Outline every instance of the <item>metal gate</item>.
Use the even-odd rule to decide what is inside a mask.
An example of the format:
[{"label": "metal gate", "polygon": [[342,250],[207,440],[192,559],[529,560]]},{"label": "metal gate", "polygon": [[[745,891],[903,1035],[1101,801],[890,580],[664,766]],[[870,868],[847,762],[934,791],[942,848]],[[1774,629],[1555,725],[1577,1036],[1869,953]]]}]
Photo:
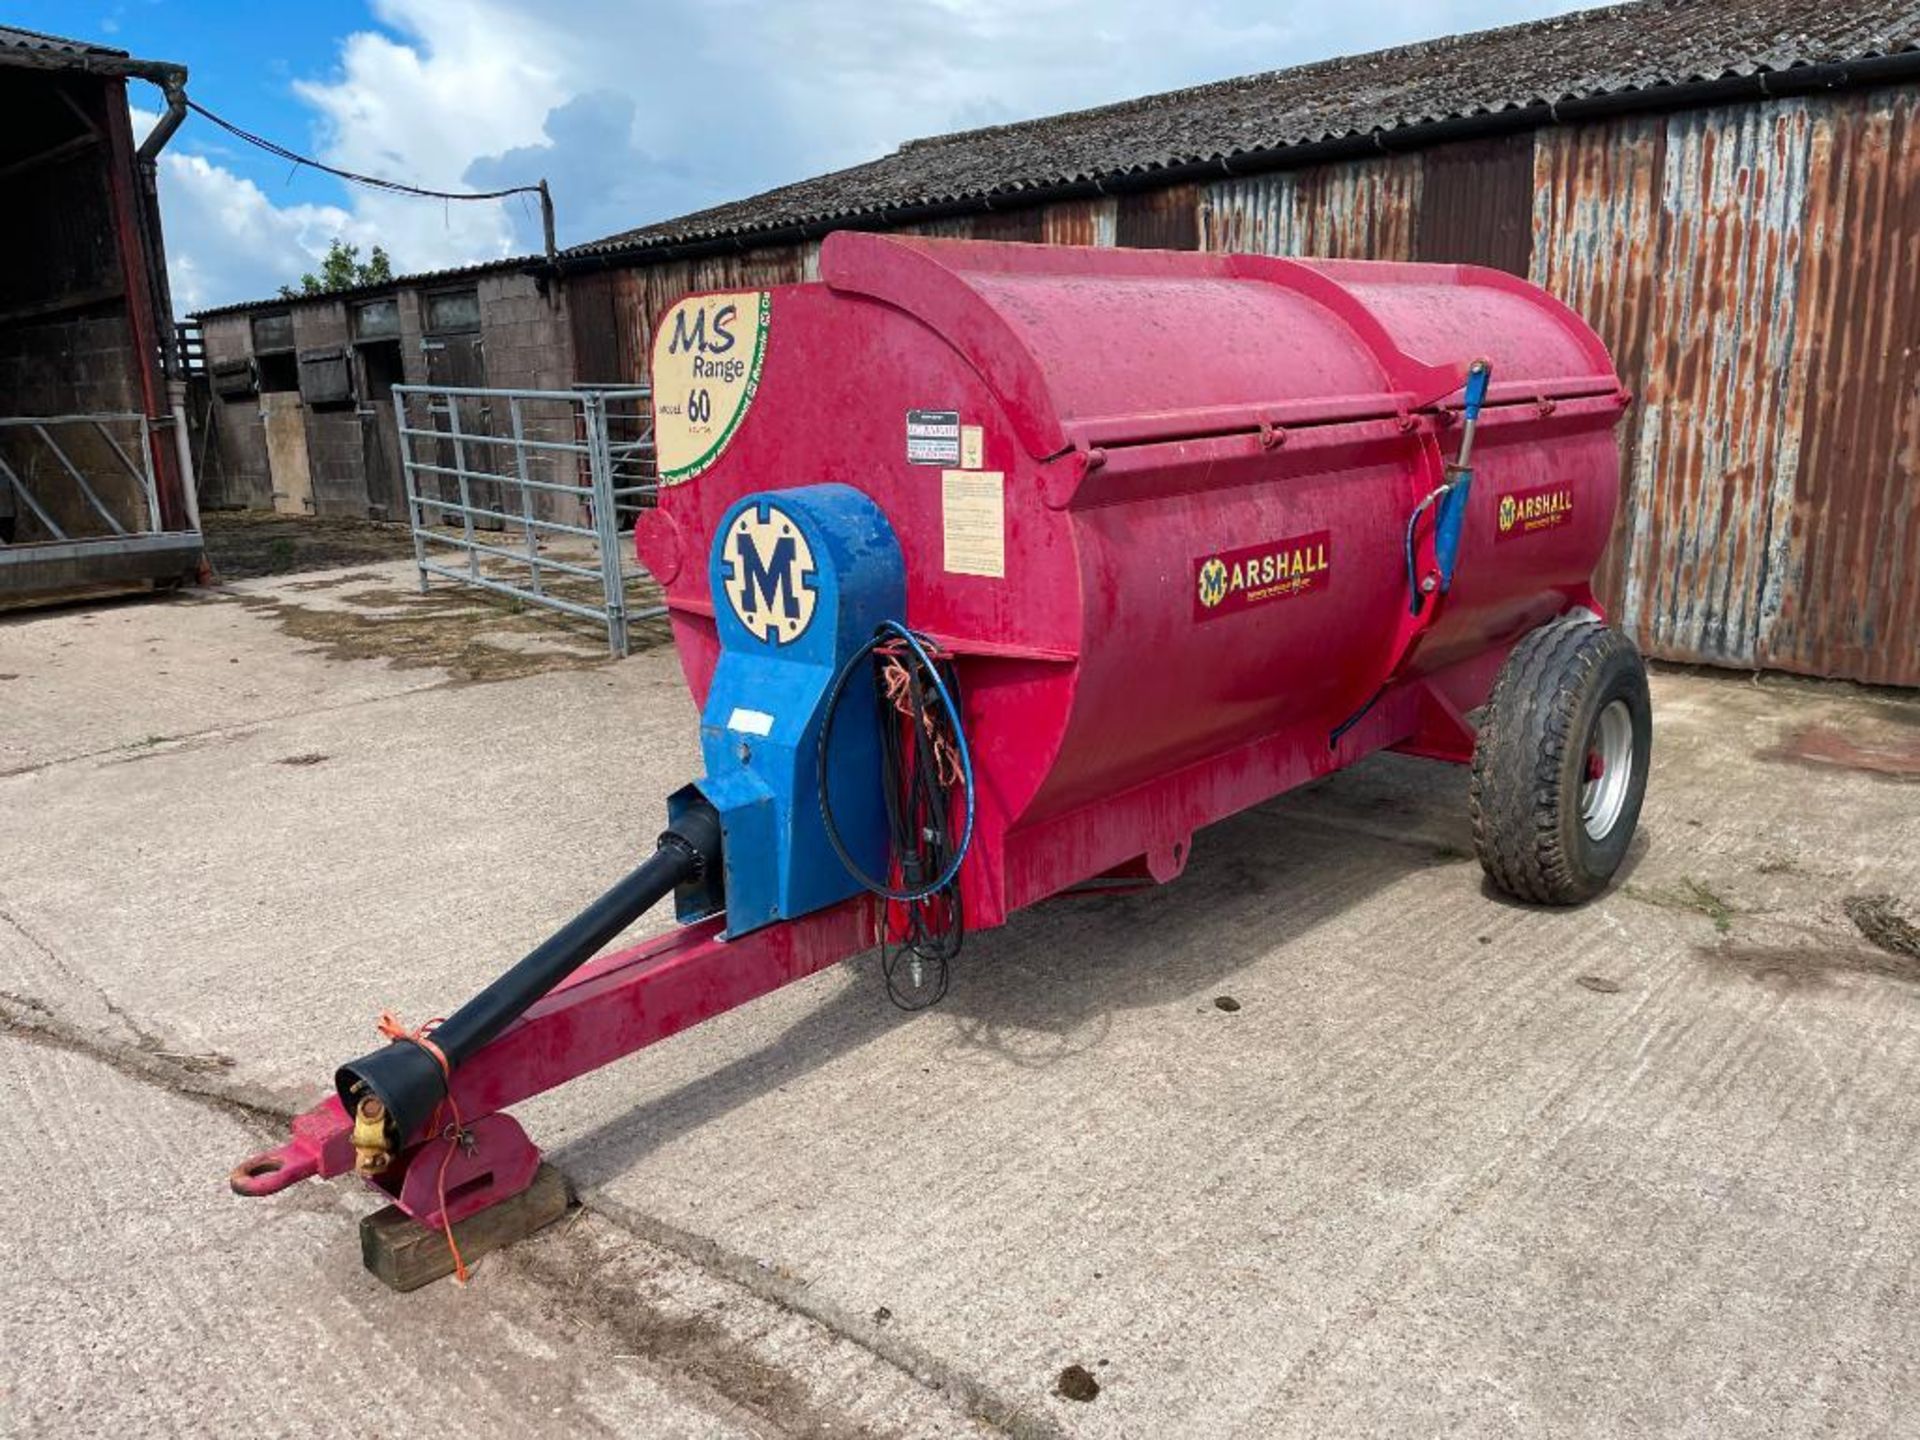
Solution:
[{"label": "metal gate", "polygon": [[55,416],[0,417],[0,598],[15,598],[138,581],[189,578],[198,566],[202,549],[196,514],[189,513],[185,527],[169,529],[164,520],[154,457],[154,423],[141,413],[106,412]]},{"label": "metal gate", "polygon": [[665,613],[659,606],[631,614],[627,593],[642,577],[621,537],[657,493],[649,392],[645,387],[549,391],[437,385],[396,385],[392,397],[408,513],[422,592],[436,576],[604,625],[613,655],[627,654],[629,622]]}]

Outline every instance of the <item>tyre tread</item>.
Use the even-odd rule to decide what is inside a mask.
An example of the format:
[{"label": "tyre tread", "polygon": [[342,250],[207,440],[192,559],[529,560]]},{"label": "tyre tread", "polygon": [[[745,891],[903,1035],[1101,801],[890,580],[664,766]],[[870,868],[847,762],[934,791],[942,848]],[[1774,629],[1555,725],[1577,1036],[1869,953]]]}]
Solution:
[{"label": "tyre tread", "polygon": [[1567,847],[1560,784],[1569,746],[1585,744],[1585,736],[1573,734],[1583,700],[1595,683],[1595,674],[1621,649],[1638,656],[1627,636],[1585,617],[1563,617],[1531,631],[1516,644],[1498,677],[1475,746],[1469,795],[1473,841],[1484,870],[1496,885],[1517,898],[1539,904],[1566,905],[1590,898],[1600,888]]}]

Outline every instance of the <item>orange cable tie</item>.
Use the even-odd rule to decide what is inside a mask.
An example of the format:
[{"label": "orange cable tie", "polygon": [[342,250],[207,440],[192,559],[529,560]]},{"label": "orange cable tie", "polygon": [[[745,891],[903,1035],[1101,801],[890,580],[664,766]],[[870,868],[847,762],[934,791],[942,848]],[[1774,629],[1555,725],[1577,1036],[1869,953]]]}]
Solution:
[{"label": "orange cable tie", "polygon": [[[452,1090],[451,1066],[443,1050],[430,1037],[433,1030],[442,1021],[437,1018],[410,1029],[390,1011],[383,1011],[375,1027],[381,1036],[392,1041],[405,1041],[415,1044],[436,1061],[448,1086],[445,1102],[453,1117],[452,1131],[447,1136],[447,1149],[442,1159],[436,1183],[442,1226],[453,1261],[456,1283],[465,1286],[470,1274],[456,1241],[446,1202],[446,1175],[465,1130],[464,1122]],[[438,1122],[440,1109],[437,1105],[431,1121]]]}]

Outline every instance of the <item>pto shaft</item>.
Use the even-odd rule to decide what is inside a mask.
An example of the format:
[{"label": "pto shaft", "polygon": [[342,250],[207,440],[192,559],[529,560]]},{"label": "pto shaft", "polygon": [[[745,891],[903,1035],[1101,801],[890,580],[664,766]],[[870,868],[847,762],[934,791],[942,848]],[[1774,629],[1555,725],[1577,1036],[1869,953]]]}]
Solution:
[{"label": "pto shaft", "polygon": [[[425,1127],[448,1092],[448,1075],[498,1035],[624,929],[681,884],[698,878],[718,860],[722,836],[718,818],[711,809],[700,805],[679,816],[659,840],[655,853],[433,1030],[430,1041],[446,1059],[447,1072],[425,1045],[401,1039],[339,1068],[334,1079],[342,1105],[357,1118],[356,1139],[364,1171],[378,1172],[393,1148],[403,1147]],[[383,1134],[390,1145],[386,1151],[377,1142]]]}]

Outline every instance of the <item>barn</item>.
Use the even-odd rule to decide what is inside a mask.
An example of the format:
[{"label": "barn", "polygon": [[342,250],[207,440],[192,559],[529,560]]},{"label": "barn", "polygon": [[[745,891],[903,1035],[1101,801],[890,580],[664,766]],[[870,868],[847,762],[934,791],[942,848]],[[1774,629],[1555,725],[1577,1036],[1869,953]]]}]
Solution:
[{"label": "barn", "polygon": [[[206,309],[193,316],[207,362],[194,417],[204,430],[203,501],[210,509],[271,509],[287,514],[402,519],[406,514],[392,390],[402,384],[471,388],[566,389],[573,372],[563,301],[551,279],[534,272],[532,259],[507,260],[404,277],[346,290]],[[461,414],[471,430],[483,430],[491,418],[480,404],[467,402]]]},{"label": "barn", "polygon": [[[119,49],[0,25],[0,188],[8,221],[0,230],[0,605],[182,582],[198,574],[202,561],[185,402],[187,362],[174,331],[154,183],[154,160],[185,115],[185,67],[133,57]],[[138,92],[144,105],[164,95],[167,111],[149,135],[136,145],[128,109],[130,79],[158,88]]]},{"label": "barn", "polygon": [[911,142],[882,160],[576,248],[562,258],[578,373],[594,380],[642,380],[652,321],[685,292],[810,279],[822,234],[841,227],[1007,240],[1478,263],[1533,278],[1579,310],[1604,335],[1638,401],[1624,428],[1625,500],[1601,582],[1615,615],[1654,656],[1914,686],[1920,679],[1920,36],[1920,6],[1903,0],[1648,0],[1143,98],[1094,110]]},{"label": "barn", "polygon": [[[487,287],[513,296],[495,370],[596,386],[645,384],[651,326],[683,294],[814,279],[821,237],[846,227],[999,240],[1481,264],[1531,278],[1577,308],[1605,337],[1638,401],[1623,428],[1623,506],[1599,582],[1615,618],[1658,658],[1920,686],[1920,276],[1920,2],[1909,0],[1642,0],[1621,5],[1155,95],[1081,112],[912,141],[881,159],[729,204],[478,273],[475,329],[484,334]],[[349,296],[322,325],[319,305],[235,307],[209,320],[209,351],[237,362],[269,312],[291,312],[280,347],[291,367],[276,384],[298,390],[309,352],[301,326],[350,326]],[[351,510],[398,483],[349,473],[359,439],[341,435],[339,503]],[[398,325],[418,345],[432,342],[419,321],[402,293]]]}]

